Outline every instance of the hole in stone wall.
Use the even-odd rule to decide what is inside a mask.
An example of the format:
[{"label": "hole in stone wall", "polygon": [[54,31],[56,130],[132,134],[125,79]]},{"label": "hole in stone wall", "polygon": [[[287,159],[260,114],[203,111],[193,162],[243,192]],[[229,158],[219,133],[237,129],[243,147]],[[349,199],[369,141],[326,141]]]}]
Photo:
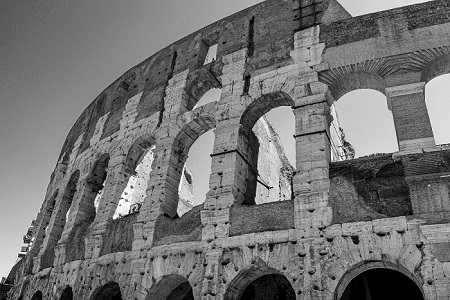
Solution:
[{"label": "hole in stone wall", "polygon": [[209,46],[208,51],[206,55],[206,57],[204,61],[203,65],[206,65],[215,61],[217,56],[217,49],[218,45],[216,42],[216,44]]},{"label": "hole in stone wall", "polygon": [[152,146],[145,154],[138,158],[137,165],[135,168],[135,174],[131,176],[128,181],[127,185],[122,193],[116,210],[112,218],[115,219],[138,212],[140,207],[145,199],[149,180],[150,178],[151,167],[154,159],[154,155],[153,151],[156,146]]},{"label": "hole in stone wall", "polygon": [[293,196],[292,191],[292,179],[294,175],[295,157],[295,119],[291,107],[278,107],[270,111],[256,122],[252,130],[257,140],[259,147],[254,144],[253,150],[259,151],[255,154],[257,161],[257,170],[255,204],[259,204],[287,200],[291,200]]},{"label": "hole in stone wall", "polygon": [[427,108],[435,139],[436,145],[449,144],[450,142],[450,123],[447,115],[450,108],[450,102],[447,97],[450,93],[450,74],[446,74],[437,77],[428,82],[425,88],[425,96]]},{"label": "hole in stone wall", "polygon": [[[345,139],[340,141],[341,144],[335,146],[339,154],[336,160],[342,160],[360,157],[380,153],[390,153],[398,151],[398,147],[392,113],[388,110],[386,97],[378,91],[366,89],[361,89],[350,92],[341,97],[335,104],[336,114],[339,121],[340,128],[331,127],[331,133],[338,133],[342,127]],[[333,141],[337,144],[339,142]]]}]

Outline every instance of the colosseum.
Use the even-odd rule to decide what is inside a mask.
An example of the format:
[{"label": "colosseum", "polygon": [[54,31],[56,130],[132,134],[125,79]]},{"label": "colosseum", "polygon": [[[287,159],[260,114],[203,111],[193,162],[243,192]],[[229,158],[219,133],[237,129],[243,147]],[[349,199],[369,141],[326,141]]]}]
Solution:
[{"label": "colosseum", "polygon": [[[354,300],[407,299],[450,300],[450,145],[436,145],[425,102],[424,86],[433,78],[450,72],[450,0],[437,0],[353,18],[336,0],[266,0],[197,31],[165,48],[129,70],[109,86],[85,109],[68,134],[49,183],[44,201],[33,225],[32,245],[26,256],[14,266],[9,278],[14,285],[7,297],[14,300],[71,299],[83,300],[248,299]],[[371,89],[383,93],[394,121],[398,149],[396,153],[377,154],[355,159],[342,131],[337,130],[333,103],[355,89]],[[210,130],[215,133],[208,192],[203,199],[193,199],[191,173],[184,167],[190,148],[199,137]],[[295,165],[291,166],[273,128],[264,115],[280,105],[290,107],[295,118]],[[201,105],[196,104],[211,89],[221,89],[220,100]]]}]

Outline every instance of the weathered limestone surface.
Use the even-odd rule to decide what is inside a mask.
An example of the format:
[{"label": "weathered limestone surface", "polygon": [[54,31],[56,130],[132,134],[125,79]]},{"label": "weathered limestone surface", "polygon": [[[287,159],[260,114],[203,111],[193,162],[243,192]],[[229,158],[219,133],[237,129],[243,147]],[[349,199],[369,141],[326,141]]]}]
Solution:
[{"label": "weathered limestone surface", "polygon": [[[120,292],[122,299],[166,299],[173,291],[191,293],[194,299],[240,299],[248,286],[262,278],[289,288],[287,294],[298,299],[339,299],[353,278],[373,269],[392,270],[407,277],[427,300],[450,299],[450,147],[435,145],[425,102],[424,85],[434,77],[450,72],[450,7],[447,1],[438,0],[388,11],[352,18],[336,0],[312,1],[268,0],[208,26],[174,43],[128,71],[103,91],[83,113],[68,134],[35,222],[34,243],[26,257],[14,268],[14,285],[9,294],[10,299],[30,299],[41,292],[44,299],[60,299],[67,287],[72,288],[74,299],[110,299]],[[334,113],[330,107],[345,93],[362,88],[374,89],[384,93],[395,124],[399,152],[339,162],[330,162],[338,153],[334,144],[340,135],[330,131]],[[192,199],[192,180],[185,171],[185,163],[191,146],[200,136],[214,129],[212,159],[208,193],[204,199]],[[293,167],[287,161],[277,135],[263,115],[279,106],[291,106],[295,121],[296,163]],[[212,88],[222,89],[220,100],[195,107],[201,97]],[[208,47],[218,44],[216,60],[203,66]],[[117,213],[126,214],[129,204],[120,212],[123,202],[143,204],[128,215],[116,219]],[[182,214],[179,209],[188,210],[191,199],[199,205]],[[308,14],[312,6],[316,13]]]}]

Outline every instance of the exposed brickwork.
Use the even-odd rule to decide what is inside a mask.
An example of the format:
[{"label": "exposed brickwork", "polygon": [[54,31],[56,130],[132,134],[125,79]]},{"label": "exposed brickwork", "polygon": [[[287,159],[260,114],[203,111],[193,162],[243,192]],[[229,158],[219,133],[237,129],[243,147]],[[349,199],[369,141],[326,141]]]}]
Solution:
[{"label": "exposed brickwork", "polygon": [[[43,295],[43,299],[65,299],[70,287],[74,299],[163,299],[185,295],[195,299],[240,299],[260,293],[263,285],[268,293],[299,299],[339,299],[353,279],[373,269],[386,269],[404,276],[426,300],[448,298],[450,282],[450,227],[449,146],[436,147],[426,108],[423,87],[433,77],[450,72],[449,6],[446,1],[433,1],[409,7],[353,18],[335,1],[308,1],[268,0],[208,26],[174,43],[128,71],[103,91],[80,116],[65,141],[36,222],[34,246],[13,270],[14,286],[9,294],[11,299],[29,299]],[[368,87],[384,93],[394,120],[399,146],[398,152],[331,164],[330,125],[333,121],[331,105],[347,92]],[[201,204],[179,217],[180,198],[190,198],[179,191],[189,150],[199,136],[214,129],[212,159],[208,193],[204,199],[194,199]],[[274,129],[263,117],[268,111],[281,106],[291,107],[295,122],[296,166],[289,165]],[[133,214],[117,219],[112,219],[133,175],[138,177],[139,204]],[[200,98],[213,87],[222,89],[220,100],[197,107]],[[203,66],[208,47],[218,43],[217,60]],[[154,159],[145,159],[145,172],[136,173],[136,168],[150,150]],[[317,12],[315,17],[308,15],[313,9]],[[305,18],[305,27],[298,22]]]}]

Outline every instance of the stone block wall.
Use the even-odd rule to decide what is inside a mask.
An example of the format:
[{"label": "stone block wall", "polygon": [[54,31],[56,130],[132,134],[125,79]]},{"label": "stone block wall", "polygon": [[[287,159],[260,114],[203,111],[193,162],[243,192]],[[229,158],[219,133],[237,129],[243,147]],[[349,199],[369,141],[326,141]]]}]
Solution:
[{"label": "stone block wall", "polygon": [[[450,8],[446,1],[434,1],[399,9],[353,18],[334,0],[320,1],[268,0],[208,26],[174,43],[128,71],[102,92],[82,114],[68,134],[36,222],[35,236],[37,241],[17,268],[14,285],[9,294],[10,299],[61,299],[70,288],[75,299],[166,299],[182,293],[196,299],[244,299],[254,288],[275,284],[267,293],[287,292],[282,296],[291,299],[341,299],[354,279],[373,270],[390,270],[414,285],[418,299],[449,299],[450,289],[450,223],[448,147],[436,147],[426,109],[423,87],[433,77],[449,72],[450,37]],[[330,126],[333,121],[330,106],[346,93],[358,88],[371,88],[384,93],[395,124],[399,147],[397,153],[332,163]],[[198,137],[214,129],[214,146],[208,192],[204,203],[178,218],[179,189],[189,149]],[[151,148],[153,153],[142,207],[132,215],[117,220],[113,219],[122,195],[140,160]],[[262,116],[280,106],[291,106],[295,120],[296,162],[293,167],[288,164],[276,136]],[[222,88],[221,99],[196,108],[196,104],[210,88]],[[203,66],[206,47],[218,43],[217,61]],[[313,25],[300,24],[312,6],[318,13]],[[274,188],[266,199],[260,198],[267,183]],[[101,190],[97,209],[93,202]]]}]

